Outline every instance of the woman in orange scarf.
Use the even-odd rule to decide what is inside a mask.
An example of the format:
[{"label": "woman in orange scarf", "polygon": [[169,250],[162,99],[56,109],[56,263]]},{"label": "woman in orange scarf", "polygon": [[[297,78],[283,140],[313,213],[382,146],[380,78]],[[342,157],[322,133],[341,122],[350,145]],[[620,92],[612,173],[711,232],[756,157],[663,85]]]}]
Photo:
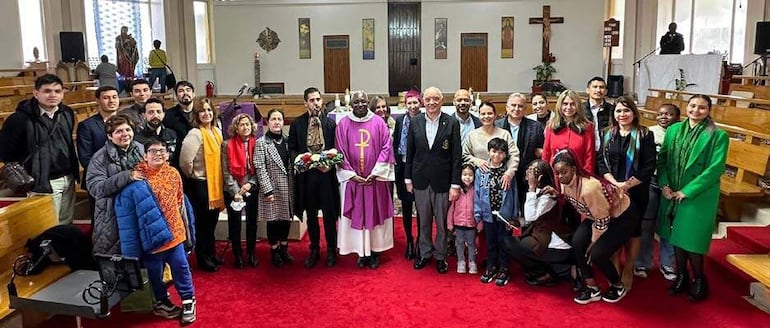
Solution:
[{"label": "woman in orange scarf", "polygon": [[254,253],[257,235],[257,198],[258,188],[255,167],[253,160],[256,141],[255,135],[258,128],[249,114],[238,114],[233,119],[228,129],[228,133],[231,138],[223,142],[222,149],[222,162],[224,176],[225,196],[225,202],[227,206],[228,222],[228,232],[234,255],[234,264],[236,268],[243,268],[244,264],[241,245],[241,208],[231,206],[231,202],[245,202],[246,220],[246,246],[249,266],[257,267],[258,261]]},{"label": "woman in orange scarf", "polygon": [[197,243],[195,249],[198,266],[205,271],[214,272],[218,270],[218,263],[215,257],[215,242],[214,233],[219,213],[224,208],[223,175],[221,156],[222,135],[221,131],[216,125],[217,114],[210,100],[206,98],[201,98],[195,102],[191,117],[191,129],[183,141],[180,156],[180,168],[185,177],[184,190],[191,201],[196,219],[196,235]]}]

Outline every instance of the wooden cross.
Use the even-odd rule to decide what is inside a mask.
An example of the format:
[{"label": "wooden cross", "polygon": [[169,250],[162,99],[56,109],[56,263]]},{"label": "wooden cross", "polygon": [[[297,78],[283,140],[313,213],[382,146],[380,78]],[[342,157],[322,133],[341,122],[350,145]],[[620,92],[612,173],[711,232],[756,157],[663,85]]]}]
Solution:
[{"label": "wooden cross", "polygon": [[551,24],[555,24],[564,23],[564,17],[550,17],[550,5],[543,5],[543,17],[537,17],[529,18],[529,24],[542,24],[543,33],[542,56],[542,61],[545,63],[550,63],[556,60],[551,56],[550,50]]}]

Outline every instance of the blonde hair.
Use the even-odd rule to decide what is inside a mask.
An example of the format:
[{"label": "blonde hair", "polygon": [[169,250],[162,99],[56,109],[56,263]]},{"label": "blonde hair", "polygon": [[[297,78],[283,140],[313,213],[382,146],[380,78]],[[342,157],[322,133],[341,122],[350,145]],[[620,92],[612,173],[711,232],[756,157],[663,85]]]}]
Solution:
[{"label": "blonde hair", "polygon": [[[589,122],[586,117],[585,111],[583,107],[581,99],[575,91],[569,89],[562,92],[557,99],[555,111],[547,123],[547,128],[554,130],[558,130],[566,126],[580,133],[584,132]],[[568,96],[575,104],[576,108],[574,117],[568,123],[562,112],[561,108],[564,101]]]}]

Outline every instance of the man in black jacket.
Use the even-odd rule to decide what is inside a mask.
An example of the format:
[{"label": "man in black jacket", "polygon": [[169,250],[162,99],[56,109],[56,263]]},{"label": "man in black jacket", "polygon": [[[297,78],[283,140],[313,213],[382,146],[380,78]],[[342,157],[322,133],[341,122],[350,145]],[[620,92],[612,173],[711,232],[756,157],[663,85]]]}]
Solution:
[{"label": "man in black jacket", "polygon": [[669,24],[669,31],[661,37],[660,44],[660,54],[680,54],[684,49],[683,34],[676,32],[677,28],[677,24],[673,22]]},{"label": "man in black jacket", "polygon": [[73,220],[75,200],[75,185],[79,169],[75,146],[72,139],[75,122],[75,115],[72,109],[61,103],[63,96],[63,82],[57,75],[47,74],[36,79],[32,98],[19,103],[15,112],[10,115],[0,130],[0,153],[0,162],[20,162],[35,181],[31,194],[53,194],[55,209],[61,224],[69,224]]},{"label": "man in black jacket", "polygon": [[[191,116],[193,108],[193,101],[195,97],[195,93],[193,84],[187,81],[179,81],[175,87],[175,91],[178,102],[178,104],[166,111],[165,116],[162,121],[162,124],[166,127],[176,132],[178,140],[183,141],[187,134],[191,128]],[[170,162],[174,167],[179,167],[178,160]]]},{"label": "man in black jacket", "polygon": [[164,109],[162,101],[156,98],[149,98],[143,107],[141,113],[145,124],[142,130],[135,133],[135,140],[143,144],[149,141],[153,138],[158,140],[163,141],[169,155],[167,161],[176,168],[179,169],[178,164],[179,153],[181,149],[181,140],[179,140],[175,131],[170,129],[163,125],[163,121],[165,117]]},{"label": "man in black jacket", "polygon": [[138,79],[131,82],[130,90],[134,103],[130,106],[122,109],[117,113],[127,115],[135,125],[135,132],[141,132],[145,122],[141,114],[144,109],[145,103],[152,95],[152,91],[148,82],[143,79]]},{"label": "man in black jacket", "polygon": [[588,81],[586,91],[590,99],[583,106],[587,118],[594,125],[595,135],[595,149],[598,151],[601,147],[601,132],[609,126],[609,125],[614,105],[606,101],[605,97],[607,93],[606,81],[601,77],[595,76]]}]

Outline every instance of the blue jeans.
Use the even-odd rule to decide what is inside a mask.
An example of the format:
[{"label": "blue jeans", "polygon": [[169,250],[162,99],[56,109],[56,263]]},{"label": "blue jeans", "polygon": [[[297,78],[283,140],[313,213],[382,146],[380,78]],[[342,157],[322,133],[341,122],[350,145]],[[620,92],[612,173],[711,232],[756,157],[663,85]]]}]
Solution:
[{"label": "blue jeans", "polygon": [[166,288],[166,286],[163,281],[163,274],[164,264],[168,263],[170,267],[175,287],[182,300],[194,298],[194,288],[192,283],[190,267],[187,258],[183,243],[181,243],[174,248],[155,254],[150,254],[144,255],[143,261],[148,273],[148,277],[156,300],[160,300],[168,298]]},{"label": "blue jeans", "polygon": [[466,259],[465,254],[465,245],[468,249],[468,262],[475,262],[476,250],[476,245],[475,241],[476,237],[476,232],[475,228],[473,229],[455,229],[455,241],[456,253],[458,258],[458,262],[465,262]]},{"label": "blue jeans", "polygon": [[487,267],[489,268],[493,267],[501,269],[508,269],[509,260],[508,255],[504,250],[504,239],[512,234],[510,231],[506,230],[505,225],[501,222],[496,220],[491,223],[484,221],[484,228],[487,244],[487,253],[488,257],[487,262]]},{"label": "blue jeans", "polygon": [[161,88],[161,92],[165,93],[166,89],[166,80],[167,72],[165,67],[161,68],[149,68],[149,76],[148,81],[150,84],[150,88],[152,88],[154,84],[156,78],[160,78],[158,82]]},{"label": "blue jeans", "polygon": [[[649,199],[647,207],[642,220],[640,243],[640,250],[638,256],[635,261],[635,266],[650,269],[653,265],[653,259],[654,237],[656,229],[656,222],[661,194],[661,190],[656,185],[656,183],[651,183],[649,191]],[[660,266],[674,267],[674,254],[673,247],[665,240],[660,238]]]}]

